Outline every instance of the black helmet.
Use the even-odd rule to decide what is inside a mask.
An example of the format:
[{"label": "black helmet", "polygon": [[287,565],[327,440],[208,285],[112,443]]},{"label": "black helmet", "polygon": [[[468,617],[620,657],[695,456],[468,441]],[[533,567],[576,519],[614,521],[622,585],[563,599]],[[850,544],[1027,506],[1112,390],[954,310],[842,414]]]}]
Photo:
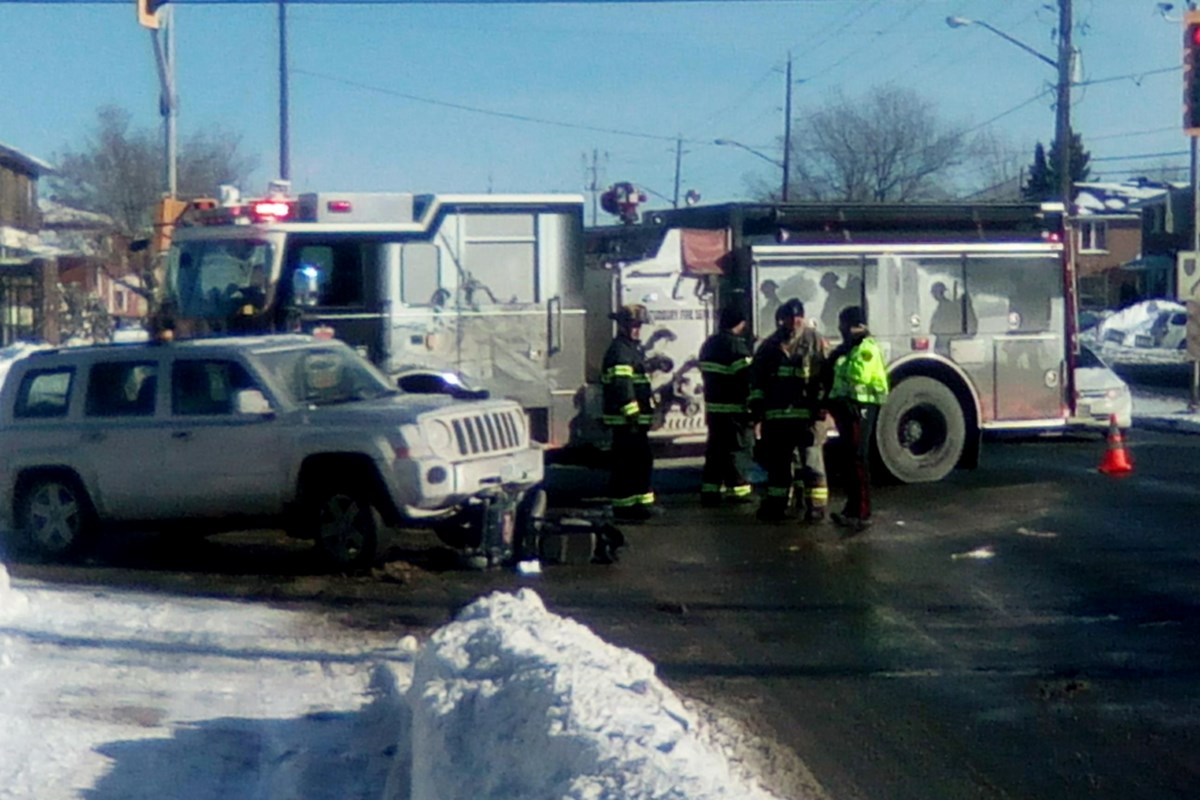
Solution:
[{"label": "black helmet", "polygon": [[651,320],[647,309],[644,305],[638,304],[622,305],[616,312],[610,313],[610,318],[622,324],[637,325],[648,324]]},{"label": "black helmet", "polygon": [[776,324],[781,324],[785,321],[793,319],[798,317],[802,319],[805,315],[805,309],[802,301],[793,297],[781,305],[775,312],[775,318]]}]

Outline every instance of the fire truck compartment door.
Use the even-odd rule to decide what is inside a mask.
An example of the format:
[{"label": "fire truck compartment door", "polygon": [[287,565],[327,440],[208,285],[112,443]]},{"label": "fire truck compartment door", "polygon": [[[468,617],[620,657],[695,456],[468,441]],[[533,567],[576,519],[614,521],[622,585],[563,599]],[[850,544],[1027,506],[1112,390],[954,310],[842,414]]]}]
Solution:
[{"label": "fire truck compartment door", "polygon": [[1013,421],[1061,418],[1063,406],[1062,366],[1063,338],[1054,333],[996,336],[994,340],[995,363],[995,404],[997,421]]}]

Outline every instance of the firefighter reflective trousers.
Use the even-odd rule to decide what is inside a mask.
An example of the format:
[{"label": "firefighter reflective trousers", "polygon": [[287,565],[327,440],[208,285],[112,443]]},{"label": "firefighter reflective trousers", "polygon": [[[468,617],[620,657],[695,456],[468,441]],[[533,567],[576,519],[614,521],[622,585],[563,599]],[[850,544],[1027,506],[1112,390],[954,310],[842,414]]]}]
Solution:
[{"label": "firefighter reflective trousers", "polygon": [[706,449],[701,481],[701,499],[707,502],[719,501],[722,496],[738,499],[749,498],[752,493],[752,487],[746,477],[746,464],[751,438],[751,428],[748,419],[738,414],[710,413],[706,415],[707,435]]},{"label": "firefighter reflective trousers", "polygon": [[761,433],[761,464],[767,473],[766,493],[760,510],[767,516],[781,516],[787,511],[791,498],[795,496],[798,507],[801,501],[808,516],[823,514],[828,501],[828,492],[823,453],[824,435],[815,430],[819,423],[803,419],[765,420]]},{"label": "firefighter reflective trousers", "polygon": [[633,508],[639,506],[650,506],[655,502],[652,487],[653,458],[647,427],[635,425],[611,427],[612,437],[610,484],[610,497],[614,510]]}]

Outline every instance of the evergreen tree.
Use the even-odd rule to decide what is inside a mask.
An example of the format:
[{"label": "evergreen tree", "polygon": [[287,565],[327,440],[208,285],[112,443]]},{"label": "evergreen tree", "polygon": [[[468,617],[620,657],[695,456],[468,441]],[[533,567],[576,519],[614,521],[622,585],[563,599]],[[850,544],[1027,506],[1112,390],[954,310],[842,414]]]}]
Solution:
[{"label": "evergreen tree", "polygon": [[[1059,168],[1058,142],[1052,143],[1048,156],[1040,141],[1035,148],[1034,160],[1030,169],[1029,178],[1023,189],[1024,199],[1031,201],[1042,201],[1058,199],[1060,179]],[[1088,180],[1090,172],[1090,153],[1083,148],[1080,134],[1071,134],[1070,168],[1072,184]]]},{"label": "evergreen tree", "polygon": [[1038,142],[1035,147],[1034,160],[1029,170],[1029,176],[1025,185],[1022,189],[1022,195],[1026,200],[1035,201],[1044,200],[1055,192],[1055,184],[1051,177],[1049,168],[1047,164],[1045,150],[1041,142]]}]

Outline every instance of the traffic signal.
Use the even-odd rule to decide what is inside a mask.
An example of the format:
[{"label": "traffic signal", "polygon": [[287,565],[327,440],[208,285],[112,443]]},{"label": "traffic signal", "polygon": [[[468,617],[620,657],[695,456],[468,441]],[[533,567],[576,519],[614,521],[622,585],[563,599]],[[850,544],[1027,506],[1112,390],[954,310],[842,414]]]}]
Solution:
[{"label": "traffic signal", "polygon": [[159,29],[159,23],[157,11],[168,0],[135,0],[137,11],[138,23],[144,27],[151,29]]},{"label": "traffic signal", "polygon": [[1184,132],[1192,137],[1200,136],[1200,11],[1190,10],[1185,12],[1183,21],[1184,27]]}]

